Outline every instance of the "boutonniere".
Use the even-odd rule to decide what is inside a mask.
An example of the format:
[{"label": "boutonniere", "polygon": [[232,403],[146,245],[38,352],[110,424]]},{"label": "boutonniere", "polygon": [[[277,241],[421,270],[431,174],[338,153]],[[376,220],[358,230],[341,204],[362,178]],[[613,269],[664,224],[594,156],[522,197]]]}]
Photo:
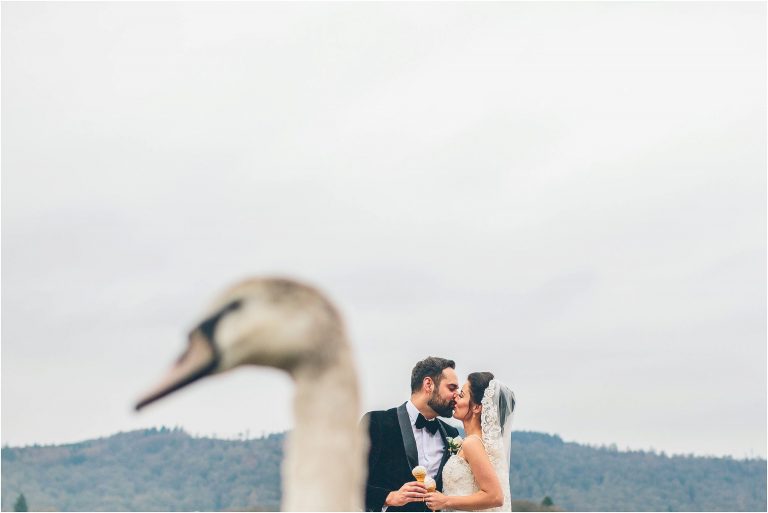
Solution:
[{"label": "boutonniere", "polygon": [[461,446],[463,441],[462,437],[458,436],[456,437],[447,437],[446,440],[448,445],[448,449],[451,454],[457,454],[461,448]]}]

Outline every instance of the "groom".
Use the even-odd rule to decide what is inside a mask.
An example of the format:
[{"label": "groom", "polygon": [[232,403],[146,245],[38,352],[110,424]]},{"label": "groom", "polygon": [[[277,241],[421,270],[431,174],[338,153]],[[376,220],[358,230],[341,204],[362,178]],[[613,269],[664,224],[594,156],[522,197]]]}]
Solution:
[{"label": "groom", "polygon": [[454,361],[436,357],[429,357],[415,364],[411,376],[411,399],[398,407],[383,411],[368,412],[363,418],[363,422],[367,422],[370,438],[370,448],[365,502],[367,511],[429,511],[422,500],[426,491],[422,484],[415,481],[411,472],[414,467],[421,465],[427,469],[427,475],[436,480],[438,490],[442,490],[442,469],[450,454],[447,448],[446,437],[457,437],[459,431],[440,420],[436,416],[451,417],[459,391],[459,386]]}]

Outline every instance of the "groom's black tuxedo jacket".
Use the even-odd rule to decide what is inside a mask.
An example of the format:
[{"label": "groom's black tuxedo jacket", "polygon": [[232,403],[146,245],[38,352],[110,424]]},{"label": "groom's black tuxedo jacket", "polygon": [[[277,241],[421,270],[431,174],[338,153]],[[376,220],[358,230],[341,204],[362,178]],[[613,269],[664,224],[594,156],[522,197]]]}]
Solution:
[{"label": "groom's black tuxedo jacket", "polygon": [[[366,511],[381,511],[389,492],[398,490],[405,482],[414,481],[411,470],[419,465],[417,448],[406,406],[404,402],[401,406],[384,411],[367,412],[362,421],[367,421],[370,438],[370,450],[368,460],[368,476],[366,486]],[[435,478],[438,490],[442,491],[442,469],[450,455],[447,446],[446,437],[458,437],[458,430],[438,419],[440,435],[445,447],[438,474]],[[430,511],[422,502],[413,502],[401,507],[388,507],[386,511]]]}]

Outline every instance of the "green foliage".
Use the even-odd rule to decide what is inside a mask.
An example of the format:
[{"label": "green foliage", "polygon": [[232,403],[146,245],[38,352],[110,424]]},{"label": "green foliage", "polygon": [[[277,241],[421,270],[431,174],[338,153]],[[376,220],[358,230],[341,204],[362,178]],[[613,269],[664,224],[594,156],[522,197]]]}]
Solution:
[{"label": "green foliage", "polygon": [[541,503],[542,506],[547,507],[553,506],[553,502],[551,498],[549,496],[545,496]]},{"label": "green foliage", "polygon": [[766,459],[735,460],[730,458],[675,456],[642,451],[618,451],[615,446],[597,448],[573,443],[565,443],[560,437],[530,432],[514,432],[510,473],[512,497],[550,497],[555,499],[561,508],[572,511],[766,511]]},{"label": "green foliage", "polygon": [[21,494],[20,494],[15,504],[14,505],[14,511],[17,512],[27,512],[28,510],[26,499],[23,493]]},{"label": "green foliage", "polygon": [[[13,448],[14,460],[4,459],[2,467],[2,496],[6,497],[22,487],[35,504],[35,510],[86,511],[164,511],[278,509],[280,500],[280,469],[283,435],[275,435],[256,440],[232,441],[191,437],[182,431],[164,428],[121,433],[107,438],[60,446]],[[8,505],[3,502],[3,511],[9,510]]]},{"label": "green foliage", "polygon": [[534,502],[530,501],[522,500],[512,500],[511,506],[512,512],[560,512],[564,510],[554,505],[546,506],[542,504],[538,504]]},{"label": "green foliage", "polygon": [[[121,433],[110,437],[62,446],[2,447],[2,511],[14,510],[13,500],[23,489],[38,511],[158,511],[277,510],[280,503],[280,468],[284,435],[272,435],[261,439],[233,441],[191,437],[180,429],[160,428]],[[598,448],[563,442],[560,437],[530,432],[514,432],[510,478],[514,511],[719,511],[766,511],[766,461],[762,459],[735,460],[730,458],[672,457],[643,451],[621,452],[614,447]],[[545,497],[541,503],[519,499]]]}]

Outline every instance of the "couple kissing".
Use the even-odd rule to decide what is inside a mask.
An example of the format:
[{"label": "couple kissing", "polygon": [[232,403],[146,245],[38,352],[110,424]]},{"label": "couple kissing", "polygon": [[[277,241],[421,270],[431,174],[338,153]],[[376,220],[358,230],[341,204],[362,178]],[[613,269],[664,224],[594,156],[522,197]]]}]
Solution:
[{"label": "couple kissing", "polygon": [[[368,427],[370,442],[365,502],[366,511],[511,511],[509,472],[512,415],[515,403],[514,394],[490,372],[473,372],[460,387],[453,360],[430,356],[415,365],[411,374],[411,398],[400,406],[384,411],[370,411],[362,418]],[[451,417],[463,423],[465,437],[461,438],[456,428],[437,417]]]}]

